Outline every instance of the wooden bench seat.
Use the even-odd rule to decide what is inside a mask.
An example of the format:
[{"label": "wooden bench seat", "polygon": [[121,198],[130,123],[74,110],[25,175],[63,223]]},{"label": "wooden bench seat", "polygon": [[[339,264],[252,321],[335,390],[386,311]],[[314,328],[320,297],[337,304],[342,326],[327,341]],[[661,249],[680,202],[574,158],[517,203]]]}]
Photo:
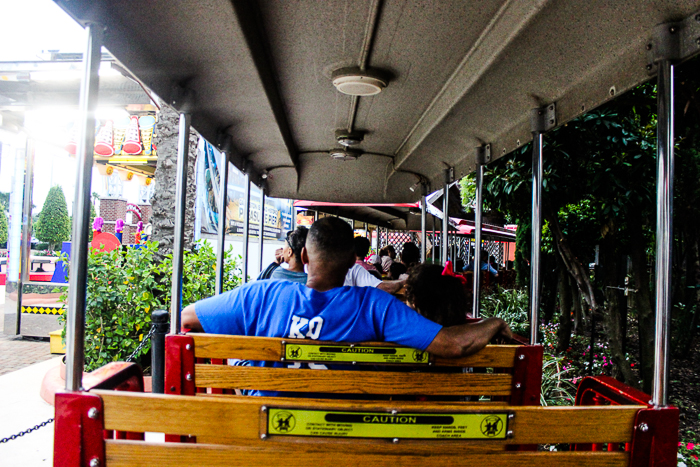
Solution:
[{"label": "wooden bench seat", "polygon": [[[492,345],[471,356],[455,359],[445,359],[423,353],[421,364],[411,359],[414,350],[388,343],[364,343],[354,344],[292,339],[217,335],[192,333],[166,337],[166,371],[165,388],[166,394],[192,395],[205,392],[219,394],[226,390],[241,389],[338,394],[400,396],[489,396],[514,405],[539,405],[541,380],[542,346],[504,345]],[[288,363],[341,364],[362,370],[362,366],[370,365],[369,371],[334,370],[320,371],[312,369],[256,367],[226,365],[227,359]],[[346,362],[329,362],[321,358],[304,358],[290,359],[290,352],[305,346],[315,346],[353,355]],[[398,357],[392,355],[383,361],[362,362],[365,352],[377,354],[381,360],[381,352],[407,355],[406,363],[397,363]],[[457,367],[477,369],[476,372],[454,372]],[[493,369],[493,372],[478,372],[478,369]],[[327,352],[323,355],[328,359],[332,352]]]},{"label": "wooden bench seat", "polygon": [[[538,346],[488,346],[479,353],[462,359],[444,360],[391,344],[375,343],[353,345],[312,341],[193,334],[167,337],[166,395],[144,394],[137,380],[138,367],[131,365],[117,369],[88,392],[56,394],[55,466],[218,466],[239,465],[268,467],[272,465],[309,466],[403,465],[412,466],[478,465],[499,466],[675,466],[679,411],[675,408],[654,409],[645,404],[649,396],[606,377],[583,379],[576,407],[539,407],[542,349]],[[288,368],[265,368],[223,365],[228,357],[290,363],[290,354],[299,361],[311,349],[324,362],[329,352],[366,354],[373,350],[391,362],[386,371],[308,370]],[[490,401],[441,401],[422,398],[366,400],[239,396],[223,394],[228,389],[242,387],[280,389],[334,394],[433,395],[493,394]],[[433,372],[439,367],[493,368],[493,373]],[[538,444],[571,444],[571,452],[537,451]],[[144,433],[164,433],[166,442],[144,442]],[[405,364],[411,372],[395,370]],[[432,368],[425,372],[413,372],[417,368]]]}]

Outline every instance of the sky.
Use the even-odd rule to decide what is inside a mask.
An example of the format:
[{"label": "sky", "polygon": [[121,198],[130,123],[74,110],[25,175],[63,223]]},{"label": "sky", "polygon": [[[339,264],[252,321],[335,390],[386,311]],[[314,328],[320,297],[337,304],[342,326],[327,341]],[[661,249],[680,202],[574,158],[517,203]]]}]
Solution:
[{"label": "sky", "polygon": [[51,0],[0,0],[0,61],[37,60],[45,50],[59,50],[63,52],[83,52],[85,41],[82,27],[71,18]]},{"label": "sky", "polygon": [[[29,61],[46,59],[50,49],[62,52],[83,52],[86,38],[83,28],[51,0],[0,0],[0,61]],[[70,136],[65,130],[65,122],[74,120],[77,114],[73,108],[38,110],[26,123],[36,140],[33,200],[35,207],[35,214],[40,211],[50,187],[57,184],[63,188],[70,212],[74,196],[76,172],[75,158],[69,156],[63,147]],[[13,135],[0,131],[0,142],[2,146],[2,155],[0,161],[0,191],[8,193],[11,189],[17,151],[24,151],[24,142]],[[138,186],[134,183],[125,183],[123,195],[130,201],[135,201],[138,196]],[[103,177],[93,173],[92,192],[106,193]]]}]

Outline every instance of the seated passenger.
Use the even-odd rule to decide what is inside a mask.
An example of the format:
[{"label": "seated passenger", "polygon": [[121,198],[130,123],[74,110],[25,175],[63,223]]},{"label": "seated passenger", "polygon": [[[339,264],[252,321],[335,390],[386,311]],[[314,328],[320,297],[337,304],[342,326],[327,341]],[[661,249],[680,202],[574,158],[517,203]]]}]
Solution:
[{"label": "seated passenger", "polygon": [[401,263],[405,266],[407,270],[421,262],[421,254],[420,250],[415,243],[411,242],[405,242],[402,249],[401,256]]},{"label": "seated passenger", "polygon": [[[498,271],[489,265],[487,261],[488,257],[488,253],[486,250],[482,250],[480,260],[481,265],[480,270],[484,271],[488,271],[493,277],[498,277]],[[472,261],[465,267],[465,271],[474,271],[474,259],[472,256]]]},{"label": "seated passenger", "polygon": [[275,280],[284,280],[296,282],[305,285],[307,280],[307,275],[304,269],[304,265],[301,258],[301,252],[305,245],[308,232],[307,228],[303,226],[299,226],[295,230],[288,233],[286,240],[286,245],[283,250],[283,261],[288,264],[288,269],[280,268],[275,269],[271,274],[270,279]]},{"label": "seated passenger", "polygon": [[284,248],[279,248],[274,253],[275,257],[274,261],[269,264],[257,277],[256,280],[261,280],[270,279],[273,272],[278,268],[279,268],[284,261]]},{"label": "seated passenger", "polygon": [[387,245],[380,250],[379,255],[381,263],[381,268],[383,273],[388,273],[391,265],[396,257],[396,253],[393,245]]},{"label": "seated passenger", "polygon": [[355,264],[348,270],[343,286],[374,287],[389,293],[395,294],[403,287],[405,280],[396,280],[382,281],[380,272],[375,269],[370,271],[371,265],[364,263],[363,259],[367,254],[369,250],[369,240],[363,237],[354,237]]},{"label": "seated passenger", "polygon": [[437,265],[420,264],[412,268],[406,283],[406,294],[407,304],[413,308],[421,315],[443,326],[454,326],[465,324],[471,307],[471,301],[468,300],[464,286],[458,278],[443,274],[443,266]]},{"label": "seated passenger", "polygon": [[[342,342],[389,341],[429,352],[442,357],[458,357],[478,352],[497,334],[511,335],[510,329],[503,320],[491,318],[475,324],[444,327],[423,317],[390,295],[376,290],[372,287],[343,287],[347,271],[355,262],[353,231],[347,223],[334,217],[328,217],[315,222],[310,229],[306,244],[301,253],[303,263],[308,265],[308,278],[306,287],[289,281],[260,281],[249,283],[222,294],[200,301],[185,308],[182,314],[182,326],[188,330],[221,334],[316,339]],[[258,366],[273,366],[284,367],[283,363],[255,362]],[[261,395],[275,395],[277,393],[256,391]]]}]

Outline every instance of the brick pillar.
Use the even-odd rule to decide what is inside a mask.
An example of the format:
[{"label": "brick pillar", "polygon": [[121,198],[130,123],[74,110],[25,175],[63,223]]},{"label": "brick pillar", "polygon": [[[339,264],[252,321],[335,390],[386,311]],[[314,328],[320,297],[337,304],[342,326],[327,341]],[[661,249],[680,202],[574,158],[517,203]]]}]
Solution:
[{"label": "brick pillar", "polygon": [[[102,197],[100,200],[100,216],[106,221],[110,221],[114,222],[118,219],[126,220],[126,199],[117,197]],[[114,227],[112,225],[112,232],[114,231]]]},{"label": "brick pillar", "polygon": [[141,211],[142,221],[144,225],[148,223],[151,217],[151,214],[152,208],[150,203],[145,203],[141,204],[137,204]]}]

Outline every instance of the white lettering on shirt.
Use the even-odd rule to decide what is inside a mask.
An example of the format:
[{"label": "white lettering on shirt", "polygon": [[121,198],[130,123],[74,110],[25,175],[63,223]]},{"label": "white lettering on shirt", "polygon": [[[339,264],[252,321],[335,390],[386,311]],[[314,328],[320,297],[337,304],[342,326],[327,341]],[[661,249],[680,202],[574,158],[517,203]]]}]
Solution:
[{"label": "white lettering on shirt", "polygon": [[292,315],[292,321],[289,335],[288,338],[301,338],[301,339],[305,338],[304,334],[300,330],[308,324],[309,320],[305,318]]},{"label": "white lettering on shirt", "polygon": [[319,316],[312,318],[309,322],[309,328],[306,337],[313,339],[318,339],[320,335],[321,329],[323,325],[323,318]]}]

